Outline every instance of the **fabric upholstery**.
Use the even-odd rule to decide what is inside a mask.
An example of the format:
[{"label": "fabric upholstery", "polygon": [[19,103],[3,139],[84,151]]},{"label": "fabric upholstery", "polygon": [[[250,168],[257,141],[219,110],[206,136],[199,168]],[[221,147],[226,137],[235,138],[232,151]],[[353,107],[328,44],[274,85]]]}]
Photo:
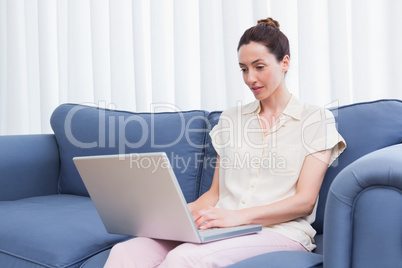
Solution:
[{"label": "fabric upholstery", "polygon": [[323,264],[323,259],[322,255],[317,254],[309,252],[297,251],[281,251],[277,252],[268,253],[264,254],[250,258],[237,263],[230,266],[227,268],[243,268],[258,267],[281,268],[317,268],[321,268]]},{"label": "fabric upholstery", "polygon": [[203,149],[206,132],[206,118],[208,113],[204,111],[194,111],[175,113],[133,113],[122,111],[108,110],[85,106],[70,104],[63,104],[54,111],[51,118],[51,125],[54,131],[59,146],[61,162],[61,167],[59,183],[59,193],[89,196],[72,160],[76,156],[100,155],[105,154],[120,154],[165,151],[170,160],[187,202],[193,201],[198,197],[199,187],[197,183],[202,170]]},{"label": "fabric upholstery", "polygon": [[322,234],[323,230],[324,216],[324,212],[328,190],[332,182],[338,173],[352,162],[366,154],[385,147],[396,144],[401,143],[402,139],[402,102],[398,100],[379,100],[379,101],[360,103],[343,106],[338,109],[332,111],[338,124],[338,131],[346,141],[348,147],[332,165],[327,171],[323,184],[320,191],[316,219],[313,225],[318,234]]},{"label": "fabric upholstery", "polygon": [[[101,267],[107,258],[112,245],[130,237],[107,234],[72,161],[73,156],[164,151],[169,157],[186,199],[189,203],[209,189],[214,171],[216,152],[212,146],[208,133],[217,122],[221,112],[192,111],[177,113],[135,113],[102,109],[74,104],[65,104],[57,107],[50,121],[56,135],[0,136],[0,249],[0,267]],[[333,110],[340,134],[345,138],[348,148],[328,170],[320,194],[316,220],[313,225],[318,232],[316,239],[317,249],[313,252],[278,252],[266,254],[246,260],[233,267],[322,267],[323,259],[326,267],[397,267],[402,261],[401,230],[402,212],[401,208],[402,198],[402,145],[394,145],[402,142],[402,102],[397,100],[382,100],[372,102],[349,105]]]},{"label": "fabric upholstery", "polygon": [[35,197],[13,201],[6,201],[0,202],[0,267],[77,267],[88,258],[110,247],[118,242],[130,238],[126,236],[108,234],[90,198],[74,195],[51,195],[47,196]]},{"label": "fabric upholstery", "polygon": [[207,126],[208,132],[206,136],[205,145],[205,152],[203,164],[203,168],[201,177],[200,186],[200,197],[204,193],[209,189],[211,185],[216,163],[217,154],[213,146],[211,141],[211,137],[209,136],[209,132],[218,122],[221,112],[215,111],[216,112],[211,112],[208,116],[209,125]]},{"label": "fabric upholstery", "polygon": [[0,143],[0,201],[13,200],[35,196],[53,194],[57,194],[57,187],[59,171],[59,156],[58,147],[54,135],[29,135],[1,136]]},{"label": "fabric upholstery", "polygon": [[329,192],[325,215],[324,242],[324,260],[326,267],[399,267],[402,263],[402,246],[401,242],[402,232],[401,224],[402,216],[402,143],[376,151],[362,157],[341,171],[335,180]]},{"label": "fabric upholstery", "polygon": [[110,253],[110,249],[102,252],[89,259],[80,266],[80,268],[99,268],[104,266]]}]

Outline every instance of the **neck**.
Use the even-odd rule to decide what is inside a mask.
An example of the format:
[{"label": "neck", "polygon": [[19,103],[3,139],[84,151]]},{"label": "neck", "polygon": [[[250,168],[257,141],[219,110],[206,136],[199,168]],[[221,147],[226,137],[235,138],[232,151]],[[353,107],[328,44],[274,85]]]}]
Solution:
[{"label": "neck", "polygon": [[261,105],[261,114],[268,114],[277,116],[282,113],[282,112],[286,107],[291,97],[291,95],[287,89],[285,88],[282,89],[278,88],[272,95],[265,99],[260,101]]}]

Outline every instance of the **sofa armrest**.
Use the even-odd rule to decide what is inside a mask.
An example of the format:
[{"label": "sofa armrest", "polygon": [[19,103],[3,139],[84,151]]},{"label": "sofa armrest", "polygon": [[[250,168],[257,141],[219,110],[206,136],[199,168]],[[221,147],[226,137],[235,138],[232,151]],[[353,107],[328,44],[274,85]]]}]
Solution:
[{"label": "sofa armrest", "polygon": [[338,174],[330,188],[325,210],[324,233],[324,267],[400,267],[402,260],[402,246],[401,242],[402,232],[401,224],[402,220],[402,145],[399,144],[382,149],[363,156],[348,166]]},{"label": "sofa armrest", "polygon": [[59,153],[57,144],[54,135],[47,134],[41,135],[27,135],[5,136],[0,136],[0,201],[13,200],[29,197],[52,194],[56,194],[60,167]]}]

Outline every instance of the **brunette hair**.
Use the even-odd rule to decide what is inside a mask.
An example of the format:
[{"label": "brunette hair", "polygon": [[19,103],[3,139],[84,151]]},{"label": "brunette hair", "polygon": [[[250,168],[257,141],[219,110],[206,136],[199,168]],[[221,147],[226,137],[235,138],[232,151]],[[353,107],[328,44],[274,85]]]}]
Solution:
[{"label": "brunette hair", "polygon": [[271,18],[258,20],[258,24],[246,30],[240,39],[237,50],[239,50],[242,45],[246,45],[252,42],[259,43],[263,45],[267,48],[269,52],[274,54],[279,63],[287,54],[290,58],[290,51],[288,38],[280,31],[280,27],[279,22]]}]

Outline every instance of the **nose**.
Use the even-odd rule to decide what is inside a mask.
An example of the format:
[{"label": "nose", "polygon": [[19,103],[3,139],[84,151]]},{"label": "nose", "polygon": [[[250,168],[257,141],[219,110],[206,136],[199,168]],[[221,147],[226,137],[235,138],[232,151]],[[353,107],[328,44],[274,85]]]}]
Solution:
[{"label": "nose", "polygon": [[250,86],[250,87],[254,85],[256,82],[256,76],[254,72],[255,71],[250,70],[247,72],[246,83],[246,84]]}]

